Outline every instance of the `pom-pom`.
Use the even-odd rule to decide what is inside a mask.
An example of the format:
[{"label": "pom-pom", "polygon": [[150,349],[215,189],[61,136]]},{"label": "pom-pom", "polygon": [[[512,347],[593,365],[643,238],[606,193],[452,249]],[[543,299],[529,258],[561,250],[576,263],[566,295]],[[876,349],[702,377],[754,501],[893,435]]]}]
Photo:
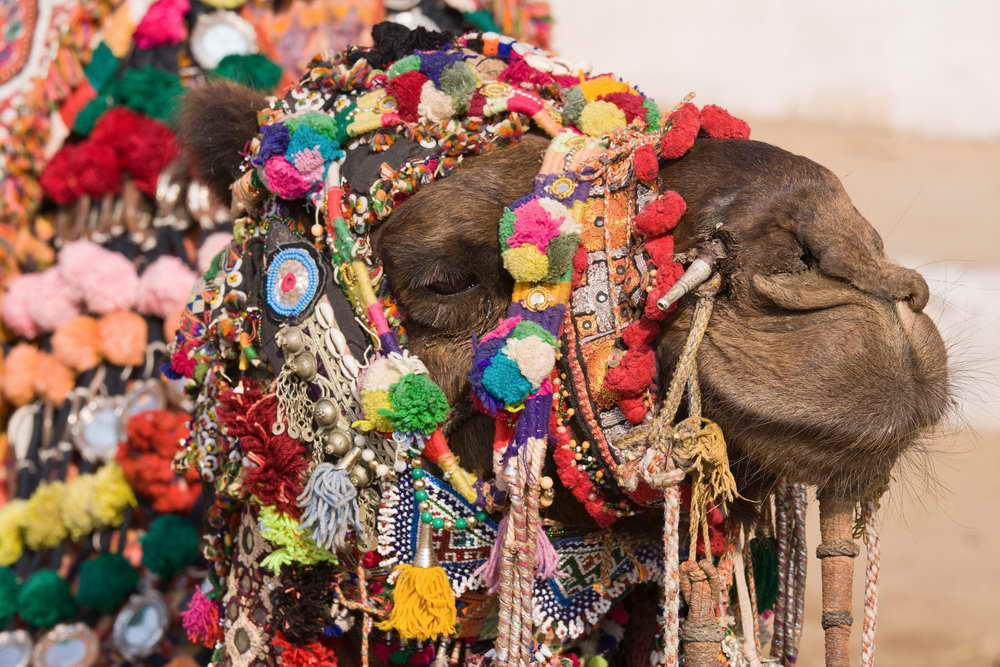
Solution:
[{"label": "pom-pom", "polygon": [[586,105],[581,112],[578,125],[584,133],[596,137],[606,135],[627,125],[625,113],[617,106],[611,102],[595,101]]},{"label": "pom-pom", "polygon": [[88,311],[101,314],[130,309],[135,303],[138,290],[138,277],[133,264],[123,255],[106,249],[90,241],[82,240],[67,244],[60,253],[58,267],[65,282],[77,289],[84,299]]},{"label": "pom-pom", "polygon": [[638,234],[648,237],[653,237],[662,235],[674,228],[686,210],[686,201],[676,192],[671,190],[665,193],[655,200],[647,204],[635,219],[635,228]]},{"label": "pom-pom", "polygon": [[656,322],[646,319],[639,319],[626,327],[622,333],[622,338],[627,348],[641,348],[650,345],[660,333],[660,325]]},{"label": "pom-pom", "polygon": [[50,569],[39,569],[22,586],[18,595],[18,606],[20,615],[29,625],[39,628],[50,628],[58,623],[72,619],[78,610],[71,594],[69,584],[54,571]]},{"label": "pom-pom", "polygon": [[459,61],[448,66],[442,71],[440,82],[442,91],[451,97],[456,111],[463,112],[467,110],[469,98],[476,89],[479,81],[474,70],[467,62]]},{"label": "pom-pom", "polygon": [[79,178],[79,172],[82,167],[82,155],[78,144],[67,144],[54,154],[46,165],[40,179],[41,184],[46,195],[58,204],[65,205],[70,203],[83,194],[83,188]]},{"label": "pom-pom", "polygon": [[160,576],[161,579],[168,580],[195,562],[199,555],[199,539],[198,532],[192,524],[175,515],[165,513],[152,521],[147,532],[141,539],[143,552],[142,559],[143,566]]},{"label": "pom-pom", "polygon": [[622,412],[631,424],[639,424],[643,422],[647,413],[647,408],[644,399],[641,397],[625,397],[620,399],[618,405]]},{"label": "pom-pom", "polygon": [[637,178],[644,183],[650,185],[656,181],[659,171],[659,165],[658,156],[652,146],[647,145],[643,145],[636,150],[633,157],[633,166]]},{"label": "pom-pom", "polygon": [[37,274],[38,279],[32,282],[33,293],[28,304],[28,309],[38,328],[44,332],[52,332],[61,325],[79,314],[75,290],[65,282],[60,271],[55,266]]},{"label": "pom-pom", "polygon": [[643,96],[627,92],[616,92],[602,96],[598,101],[605,101],[613,104],[623,111],[627,122],[630,123],[636,118],[640,118],[645,121],[647,110],[643,103]]},{"label": "pom-pom", "polygon": [[224,249],[228,246],[232,239],[232,235],[226,232],[214,232],[203,240],[198,250],[198,269],[202,274],[208,271],[215,257]]},{"label": "pom-pom", "polygon": [[20,499],[12,499],[0,508],[0,566],[10,566],[22,556],[24,547],[23,540],[23,526],[27,501]]},{"label": "pom-pom", "polygon": [[523,338],[514,338],[508,341],[503,350],[503,354],[515,362],[521,374],[531,383],[533,388],[537,389],[550,374],[555,363],[555,348],[537,336],[530,336]]},{"label": "pom-pom", "polygon": [[63,481],[41,482],[25,505],[23,518],[24,542],[29,549],[37,550],[51,548],[60,543],[67,535],[67,529],[60,517],[66,486]]},{"label": "pom-pom", "polygon": [[145,362],[148,333],[148,328],[145,320],[139,315],[133,312],[123,310],[103,316],[99,321],[99,330],[101,339],[102,353],[106,360],[113,364],[124,366],[139,366]]},{"label": "pom-pom", "polygon": [[188,639],[194,643],[212,649],[222,637],[222,629],[218,604],[203,593],[200,587],[196,589],[185,610],[180,614]]},{"label": "pom-pom", "polygon": [[101,359],[100,352],[100,337],[98,321],[90,316],[79,315],[62,324],[55,332],[51,339],[53,353],[60,361],[78,372],[90,370],[97,366]]},{"label": "pom-pom", "polygon": [[35,370],[35,391],[52,405],[57,406],[61,405],[75,385],[75,379],[73,371],[56,357],[46,353],[39,353]]},{"label": "pom-pom", "polygon": [[94,474],[95,482],[91,499],[91,510],[98,525],[110,526],[120,524],[124,519],[125,510],[129,507],[135,507],[137,502],[133,492],[125,479],[122,469],[117,463],[112,461],[104,465]]},{"label": "pom-pom", "polygon": [[119,445],[116,458],[128,482],[137,493],[151,502],[155,511],[163,513],[176,512],[183,513],[189,511],[197,500],[201,490],[197,470],[191,467],[183,477],[174,472],[171,464],[179,443],[188,437],[189,432],[186,424],[190,417],[187,413],[161,410],[147,410],[134,415],[127,422],[127,440]]},{"label": "pom-pom", "polygon": [[133,39],[139,48],[146,49],[165,44],[177,44],[183,42],[187,35],[184,17],[190,7],[189,0],[157,0],[147,11],[134,32]]},{"label": "pom-pom", "polygon": [[103,613],[110,613],[117,609],[125,599],[137,586],[139,577],[138,572],[124,557],[116,553],[104,553],[84,562],[80,570],[77,592],[77,602],[84,607],[98,610]]},{"label": "pom-pom", "polygon": [[214,75],[223,77],[257,90],[268,92],[274,89],[278,84],[281,78],[282,68],[261,53],[247,54],[232,53],[223,57],[213,71]]},{"label": "pom-pom", "polygon": [[91,510],[91,502],[97,488],[97,476],[92,474],[84,474],[78,476],[66,485],[65,493],[62,501],[60,517],[68,532],[71,539],[75,540],[80,539],[88,535],[98,528],[98,523],[94,514]]},{"label": "pom-pom", "polygon": [[427,375],[420,373],[411,373],[404,376],[389,388],[389,401],[392,407],[391,411],[384,413],[393,423],[397,430],[407,432],[420,432],[430,435],[447,416],[449,406],[447,399],[439,387]]},{"label": "pom-pom", "polygon": [[5,371],[2,376],[3,386],[3,394],[10,403],[16,406],[21,406],[31,401],[35,394],[35,379],[40,358],[42,353],[34,346],[24,343],[19,343],[8,354],[5,361]]},{"label": "pom-pom", "polygon": [[547,256],[532,245],[524,245],[508,249],[502,253],[503,266],[517,282],[537,282],[542,280],[549,274],[549,262]]},{"label": "pom-pom", "polygon": [[144,67],[126,70],[114,84],[112,92],[116,103],[156,119],[163,120],[171,119],[185,90],[179,78],[176,74],[148,65]]},{"label": "pom-pom", "polygon": [[121,187],[121,166],[118,159],[118,155],[112,147],[95,141],[88,141],[79,145],[78,151],[82,163],[78,175],[79,181],[84,193],[96,199],[100,198],[107,194],[119,192]]},{"label": "pom-pom", "polygon": [[294,200],[302,197],[312,189],[313,184],[303,178],[294,165],[282,156],[274,156],[267,160],[264,169],[264,174],[269,190],[283,199]]},{"label": "pom-pom", "polygon": [[662,270],[676,264],[674,257],[675,243],[672,235],[663,235],[658,237],[647,240],[643,246],[658,271],[657,282],[662,281],[663,277],[660,273]]},{"label": "pom-pom", "polygon": [[420,99],[418,106],[418,115],[433,122],[441,122],[450,119],[455,113],[455,108],[451,97],[437,88],[432,81],[426,81],[421,88]]},{"label": "pom-pom", "polygon": [[654,352],[648,348],[627,350],[621,358],[618,365],[609,369],[605,377],[605,386],[623,396],[638,396],[651,385],[656,372],[656,361]]},{"label": "pom-pom", "polygon": [[380,432],[387,433],[391,433],[394,429],[393,423],[386,415],[391,412],[391,407],[388,390],[384,389],[365,390],[361,396],[362,409],[367,421],[371,423],[374,429]]},{"label": "pom-pom", "polygon": [[490,394],[505,405],[517,405],[530,395],[534,389],[530,381],[522,375],[516,362],[502,353],[494,356],[490,361],[482,376],[482,385]]},{"label": "pom-pom", "polygon": [[0,627],[4,627],[15,617],[17,610],[17,601],[20,585],[15,574],[9,567],[4,566],[0,568]]},{"label": "pom-pom", "polygon": [[398,107],[398,113],[402,119],[408,122],[415,122],[419,119],[418,111],[423,85],[429,79],[418,71],[409,71],[392,78],[387,85],[387,93],[396,100]]},{"label": "pom-pom", "polygon": [[700,125],[698,108],[690,103],[685,103],[668,117],[669,127],[662,137],[660,145],[660,155],[665,159],[672,159],[680,157],[686,153],[693,145],[697,136]]},{"label": "pom-pom", "polygon": [[40,282],[40,273],[29,273],[17,276],[9,284],[2,303],[2,315],[5,325],[22,338],[30,339],[39,335],[40,330],[31,313],[32,300],[36,285]]},{"label": "pom-pom", "polygon": [[137,306],[140,312],[164,318],[168,315],[184,307],[197,280],[196,274],[179,258],[164,254],[146,268],[139,280]]},{"label": "pom-pom", "polygon": [[750,135],[750,127],[746,122],[733,116],[725,109],[716,105],[705,105],[702,109],[700,115],[701,128],[711,137],[725,139],[748,139]]}]

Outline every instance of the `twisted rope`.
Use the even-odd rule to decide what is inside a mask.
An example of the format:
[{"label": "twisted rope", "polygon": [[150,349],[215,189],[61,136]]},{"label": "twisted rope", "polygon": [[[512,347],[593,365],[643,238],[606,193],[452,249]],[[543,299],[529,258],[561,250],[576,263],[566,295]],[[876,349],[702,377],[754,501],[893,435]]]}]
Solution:
[{"label": "twisted rope", "polygon": [[793,547],[794,563],[794,584],[792,588],[791,609],[791,627],[786,636],[785,657],[787,664],[796,663],[802,633],[805,613],[805,594],[808,557],[806,539],[806,511],[808,503],[806,486],[802,484],[793,484],[790,491],[792,508],[794,517]]},{"label": "twisted rope", "polygon": [[743,546],[743,556],[746,566],[748,590],[752,612],[753,638],[753,642],[756,655],[759,661],[763,655],[763,650],[760,640],[760,614],[757,603],[757,597],[752,552],[750,548],[749,539],[745,539]]},{"label": "twisted rope", "polygon": [[791,579],[789,569],[789,555],[790,551],[789,530],[789,510],[786,500],[786,486],[783,482],[775,496],[775,536],[777,543],[778,581],[778,594],[775,600],[771,655],[782,661],[785,654],[786,638],[786,607]]},{"label": "twisted rope", "polygon": [[861,663],[862,667],[874,667],[876,643],[875,639],[878,608],[878,582],[880,571],[880,541],[877,517],[877,500],[869,499],[862,502],[862,514],[864,518],[864,538],[866,546],[866,557],[865,600],[862,636],[862,654]]}]

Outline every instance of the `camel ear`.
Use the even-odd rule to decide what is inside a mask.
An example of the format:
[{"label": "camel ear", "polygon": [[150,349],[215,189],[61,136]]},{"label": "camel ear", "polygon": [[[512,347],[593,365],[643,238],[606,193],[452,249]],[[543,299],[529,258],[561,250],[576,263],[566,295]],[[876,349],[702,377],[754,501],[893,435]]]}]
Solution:
[{"label": "camel ear", "polygon": [[266,106],[266,96],[257,91],[226,80],[213,80],[185,94],[180,115],[179,138],[187,153],[197,178],[208,186],[219,201],[226,205],[230,203],[230,186],[239,175],[239,166],[242,160],[241,153],[249,140],[258,134],[257,112]]}]

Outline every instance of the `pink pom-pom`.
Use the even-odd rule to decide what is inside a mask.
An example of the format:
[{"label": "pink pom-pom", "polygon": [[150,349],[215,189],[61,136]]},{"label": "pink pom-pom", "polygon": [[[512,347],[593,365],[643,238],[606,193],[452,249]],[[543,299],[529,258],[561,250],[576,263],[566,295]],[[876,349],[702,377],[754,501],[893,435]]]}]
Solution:
[{"label": "pink pom-pom", "polygon": [[83,240],[67,244],[60,253],[58,268],[66,282],[77,289],[82,296],[88,311],[101,314],[130,309],[134,306],[138,292],[139,280],[134,266],[125,256],[106,249],[92,242]]},{"label": "pink pom-pom", "polygon": [[186,29],[184,17],[190,7],[189,0],[159,0],[150,6],[134,33],[134,41],[138,47],[145,49],[165,44],[176,44],[182,42],[186,37]]},{"label": "pink pom-pom", "polygon": [[35,286],[39,280],[39,274],[23,274],[10,282],[2,303],[2,317],[5,324],[15,333],[21,337],[28,339],[36,337],[40,332],[38,327],[30,311],[30,305]]},{"label": "pink pom-pom", "polygon": [[310,191],[312,184],[304,179],[295,166],[282,156],[274,156],[267,160],[264,170],[266,181],[269,189],[275,194],[282,198],[291,200],[300,198]]},{"label": "pink pom-pom", "polygon": [[196,274],[178,257],[164,255],[153,262],[143,273],[139,280],[138,298],[137,306],[140,312],[166,319],[170,315],[181,309],[187,302],[197,278]]},{"label": "pink pom-pom", "polygon": [[52,267],[38,274],[38,278],[33,284],[33,294],[29,304],[29,311],[39,329],[44,332],[50,332],[55,330],[64,323],[80,314],[77,292],[64,279],[58,268]]},{"label": "pink pom-pom", "polygon": [[227,246],[232,239],[232,235],[225,232],[215,232],[204,239],[198,251],[198,270],[202,273],[208,271],[215,256]]}]

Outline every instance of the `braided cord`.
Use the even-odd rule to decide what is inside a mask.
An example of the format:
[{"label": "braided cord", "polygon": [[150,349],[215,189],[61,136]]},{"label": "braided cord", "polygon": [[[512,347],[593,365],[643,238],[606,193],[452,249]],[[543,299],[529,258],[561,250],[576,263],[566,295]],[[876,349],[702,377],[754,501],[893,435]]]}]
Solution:
[{"label": "braided cord", "polygon": [[864,527],[864,535],[866,547],[866,557],[865,600],[862,639],[862,656],[861,663],[862,667],[874,667],[876,643],[875,639],[878,608],[878,583],[880,571],[880,541],[877,517],[877,500],[869,499],[862,502],[862,512],[865,520]]}]

